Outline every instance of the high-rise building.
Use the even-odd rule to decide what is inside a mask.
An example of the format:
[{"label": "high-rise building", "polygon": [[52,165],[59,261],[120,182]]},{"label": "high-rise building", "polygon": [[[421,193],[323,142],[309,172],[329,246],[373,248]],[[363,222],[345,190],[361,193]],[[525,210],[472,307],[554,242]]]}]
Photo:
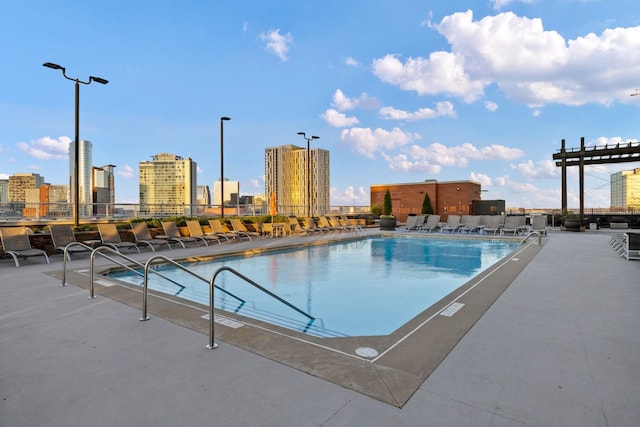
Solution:
[{"label": "high-rise building", "polygon": [[104,165],[106,166],[92,168],[92,191],[93,213],[95,215],[99,215],[112,214],[114,209],[115,199],[114,168],[117,166],[111,165]]},{"label": "high-rise building", "polygon": [[[9,189],[9,180],[7,179],[0,179],[0,204],[6,204],[9,200],[8,187]],[[1,205],[0,208],[2,207]]]},{"label": "high-rise building", "polygon": [[[225,179],[224,184],[224,203],[226,207],[228,205],[235,206],[238,204],[240,187],[239,181],[230,181]],[[213,202],[214,207],[221,207],[221,182],[216,180],[213,184],[213,193],[214,197]]]},{"label": "high-rise building", "polygon": [[69,212],[68,195],[68,185],[53,185],[46,183],[37,188],[25,190],[25,205],[21,212],[24,217],[63,217],[68,216]]},{"label": "high-rise building", "polygon": [[8,191],[9,191],[8,200],[9,202],[20,203],[26,202],[26,189],[38,189],[44,182],[44,177],[43,177],[36,173],[16,173],[13,175],[9,176]]},{"label": "high-rise building", "polygon": [[196,196],[196,214],[200,216],[201,215],[206,215],[207,211],[211,204],[210,193],[209,186],[205,185],[197,185]]},{"label": "high-rise building", "polygon": [[625,170],[612,174],[610,180],[610,186],[611,208],[616,209],[640,208],[640,167],[632,170]]},{"label": "high-rise building", "polygon": [[[93,196],[92,179],[92,142],[85,140],[79,140],[78,173],[79,189],[78,187],[79,214],[81,217],[91,215],[92,211]],[[75,202],[75,175],[74,171],[76,162],[75,159],[75,141],[71,141],[69,145],[69,162],[70,169],[69,192],[70,190],[69,200],[73,205]]]},{"label": "high-rise building", "polygon": [[185,158],[167,153],[162,153],[152,156],[152,161],[143,161],[139,163],[139,200],[141,213],[155,215],[167,214],[184,215],[193,215],[193,207],[196,202],[196,190],[197,186],[196,175],[197,164],[189,158]]},{"label": "high-rise building", "polygon": [[307,149],[293,145],[278,146],[265,149],[265,197],[270,201],[271,194],[274,193],[278,212],[283,214],[290,213],[300,216],[315,215],[328,213],[330,206],[330,172],[329,151],[318,148]]}]

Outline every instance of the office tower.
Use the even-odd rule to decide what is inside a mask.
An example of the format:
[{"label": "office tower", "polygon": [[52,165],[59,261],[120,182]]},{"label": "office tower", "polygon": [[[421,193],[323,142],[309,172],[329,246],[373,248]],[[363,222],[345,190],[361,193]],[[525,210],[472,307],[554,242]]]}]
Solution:
[{"label": "office tower", "polygon": [[115,195],[114,172],[115,165],[106,165],[101,167],[92,167],[92,191],[93,213],[95,215],[103,215],[107,214],[111,215],[113,212],[115,201]]},{"label": "office tower", "polygon": [[611,209],[617,209],[640,208],[640,167],[632,170],[625,170],[612,174],[610,178],[610,185]]},{"label": "office tower", "polygon": [[196,215],[205,215],[207,211],[211,204],[210,193],[209,186],[205,185],[197,185],[196,196]]},{"label": "office tower", "polygon": [[[81,217],[91,215],[92,210],[91,206],[93,202],[92,185],[92,142],[85,140],[79,140],[78,173],[79,189],[78,187],[79,215]],[[69,188],[70,194],[69,199],[71,204],[75,204],[75,175],[74,171],[76,162],[75,159],[75,141],[71,141],[69,145],[69,159],[70,173]]]},{"label": "office tower", "polygon": [[[239,198],[239,181],[230,181],[225,178],[224,185],[224,203],[226,207],[228,205],[235,206],[238,204]],[[213,206],[219,208],[221,205],[221,182],[216,180],[213,184]]]},{"label": "office tower", "polygon": [[9,200],[8,187],[9,189],[9,180],[7,179],[0,179],[0,204],[6,204]]},{"label": "office tower", "polygon": [[196,174],[197,164],[189,158],[185,158],[167,153],[161,153],[153,156],[151,161],[143,161],[139,163],[139,200],[141,213],[155,215],[165,214],[184,215],[193,215],[192,207],[196,201]]},{"label": "office tower", "polygon": [[16,173],[9,177],[8,186],[8,202],[21,203],[26,202],[26,189],[38,189],[44,182],[44,177],[43,177],[36,173]]},{"label": "office tower", "polygon": [[[293,145],[278,146],[265,149],[265,197],[269,200],[271,193],[275,193],[277,209],[279,213],[290,213],[300,216],[324,214],[329,212],[330,206],[330,186],[329,151],[317,148],[311,148],[307,153],[307,149]],[[310,162],[306,163],[308,154]]]}]

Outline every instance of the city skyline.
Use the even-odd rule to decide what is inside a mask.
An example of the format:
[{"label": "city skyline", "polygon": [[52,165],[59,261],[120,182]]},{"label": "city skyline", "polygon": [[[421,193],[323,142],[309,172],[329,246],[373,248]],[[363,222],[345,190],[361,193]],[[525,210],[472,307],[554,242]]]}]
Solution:
[{"label": "city skyline", "polygon": [[[368,205],[370,185],[407,182],[472,180],[482,184],[484,199],[505,199],[508,206],[531,208],[560,208],[560,172],[551,158],[564,138],[568,147],[577,147],[583,135],[588,146],[637,141],[640,96],[632,96],[640,86],[640,13],[631,1],[533,0],[495,0],[448,2],[409,0],[399,5],[377,0],[362,4],[330,1],[315,5],[282,0],[273,4],[235,5],[157,3],[153,8],[116,0],[107,8],[93,8],[74,0],[57,4],[38,0],[6,4],[0,18],[6,41],[0,48],[2,84],[0,150],[0,179],[16,173],[39,173],[54,185],[68,183],[68,145],[74,138],[74,86],[56,71],[41,66],[48,61],[64,66],[68,75],[83,80],[93,75],[109,80],[109,85],[82,86],[80,93],[80,139],[92,140],[94,164],[115,164],[116,202],[138,203],[138,163],[162,151],[197,161],[197,183],[211,186],[220,176],[219,117],[231,117],[225,124],[225,178],[240,182],[241,194],[264,194],[264,148],[305,142],[297,132],[320,136],[311,146],[331,151],[331,205]],[[608,207],[610,202],[610,174],[638,167],[634,163],[586,167],[585,207]],[[577,171],[569,169],[569,207],[578,207]],[[51,22],[74,22],[74,31],[66,31]]]}]

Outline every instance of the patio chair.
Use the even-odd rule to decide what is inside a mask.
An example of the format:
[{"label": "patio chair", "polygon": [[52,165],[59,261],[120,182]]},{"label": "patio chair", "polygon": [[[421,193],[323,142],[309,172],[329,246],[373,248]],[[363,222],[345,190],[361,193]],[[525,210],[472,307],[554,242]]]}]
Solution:
[{"label": "patio chair", "polygon": [[290,229],[290,233],[303,234],[307,234],[312,230],[308,230],[303,227],[295,216],[290,216],[289,219]]},{"label": "patio chair", "polygon": [[474,231],[478,231],[480,234],[480,231],[483,227],[480,222],[482,218],[478,215],[468,215],[463,225],[458,228],[458,232],[461,233],[465,232],[470,235]]},{"label": "patio chair", "polygon": [[228,229],[228,228],[221,220],[217,219],[209,219],[209,224],[212,230],[213,235],[224,238],[228,241],[236,239],[237,235]]},{"label": "patio chair", "polygon": [[359,225],[350,220],[346,215],[342,215],[341,217],[344,225],[350,230],[354,231],[356,233],[364,233],[364,229]]},{"label": "patio chair", "polygon": [[491,234],[495,235],[500,233],[500,231],[504,224],[504,216],[500,215],[491,215],[487,217],[486,224],[483,230],[483,232],[487,234]]},{"label": "patio chair", "polygon": [[408,216],[404,226],[397,227],[399,231],[400,230],[408,231],[415,228],[419,216],[413,215],[412,216]]},{"label": "patio chair", "polygon": [[325,216],[328,222],[331,227],[338,231],[350,231],[349,227],[345,226],[346,225],[341,224],[337,217],[331,216]]},{"label": "patio chair", "polygon": [[20,267],[19,260],[20,258],[24,259],[36,256],[43,256],[47,264],[49,264],[49,259],[46,252],[40,249],[32,248],[28,235],[28,231],[26,227],[0,227],[0,238],[3,248],[5,254],[12,256],[15,263],[16,267]]},{"label": "patio chair", "polygon": [[459,215],[448,215],[447,221],[444,225],[440,227],[440,232],[443,232],[448,231],[451,233],[453,233],[462,225],[461,220],[461,216]]},{"label": "patio chair", "polygon": [[438,215],[432,214],[427,217],[423,225],[418,228],[418,231],[430,232],[439,231],[440,221],[440,215]]},{"label": "patio chair", "polygon": [[518,217],[514,216],[506,216],[504,224],[500,231],[501,234],[506,234],[510,233],[514,235],[514,236],[518,233],[520,225],[520,222]]},{"label": "patio chair", "polygon": [[319,223],[318,228],[323,229],[327,231],[341,231],[341,228],[337,228],[331,225],[326,216],[320,216],[318,217]]},{"label": "patio chair", "polygon": [[216,242],[221,245],[220,237],[216,236],[213,234],[205,234],[198,220],[189,220],[185,222],[191,238],[192,237],[198,239],[202,239],[208,247],[208,242]]},{"label": "patio chair", "polygon": [[193,237],[187,237],[181,235],[176,223],[173,221],[162,221],[161,224],[163,228],[165,234],[161,236],[157,236],[157,238],[165,239],[170,242],[179,243],[184,249],[186,243],[194,243],[198,246],[200,246],[200,240],[201,240],[207,245],[204,239],[197,239]]},{"label": "patio chair", "polygon": [[103,246],[110,247],[118,252],[122,249],[134,250],[138,253],[140,253],[138,246],[135,243],[122,241],[116,226],[117,225],[108,223],[109,224],[99,224],[97,225],[101,240]]},{"label": "patio chair", "polygon": [[537,215],[531,217],[531,232],[536,231],[545,236],[547,235],[546,227],[547,221],[547,216],[545,215]]},{"label": "patio chair", "polygon": [[250,231],[246,226],[241,220],[236,218],[237,219],[229,219],[233,230],[238,236],[242,237],[246,237],[250,240],[252,240],[252,236],[255,237],[261,237],[261,233]]},{"label": "patio chair", "polygon": [[304,229],[304,230],[314,232],[322,233],[330,230],[324,229],[317,226],[314,219],[311,217],[304,217],[302,221],[302,225]]},{"label": "patio chair", "polygon": [[161,247],[166,244],[170,250],[171,246],[169,241],[165,239],[160,239],[152,237],[147,225],[145,222],[135,222],[131,223],[132,231],[135,239],[138,246],[145,246],[149,248],[155,253],[155,247]]},{"label": "patio chair", "polygon": [[67,260],[71,260],[71,254],[86,253],[93,251],[91,247],[81,242],[78,242],[75,237],[72,226],[67,224],[58,224],[56,225],[48,225],[54,248],[55,251],[65,253],[66,249]]}]

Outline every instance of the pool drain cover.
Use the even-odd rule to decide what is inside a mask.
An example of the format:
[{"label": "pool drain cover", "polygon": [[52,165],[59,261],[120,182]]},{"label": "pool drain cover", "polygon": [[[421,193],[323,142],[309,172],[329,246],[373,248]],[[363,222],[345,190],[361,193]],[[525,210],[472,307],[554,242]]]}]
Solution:
[{"label": "pool drain cover", "polygon": [[378,351],[372,348],[368,347],[360,347],[355,350],[355,353],[359,356],[368,358],[372,358],[378,356]]}]

